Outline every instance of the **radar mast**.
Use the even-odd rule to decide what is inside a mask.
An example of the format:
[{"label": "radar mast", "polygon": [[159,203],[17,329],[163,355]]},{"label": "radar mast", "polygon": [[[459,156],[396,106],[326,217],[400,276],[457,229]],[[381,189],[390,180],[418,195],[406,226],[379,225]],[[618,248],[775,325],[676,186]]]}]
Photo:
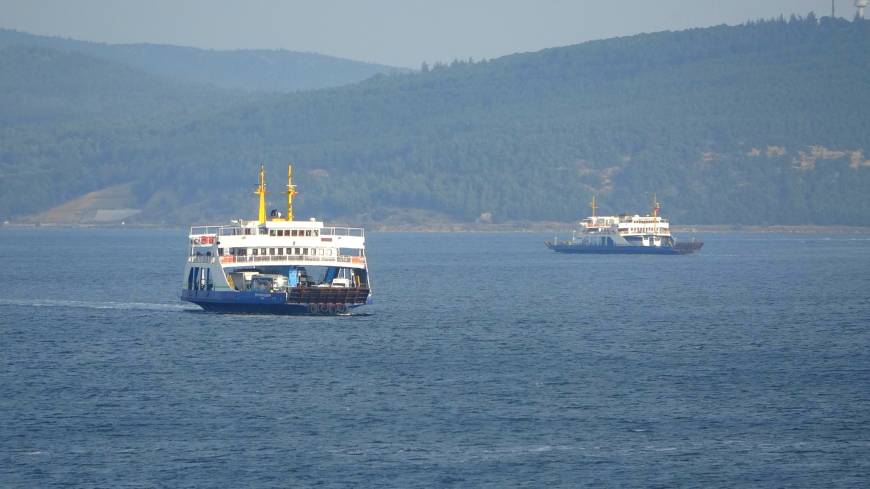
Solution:
[{"label": "radar mast", "polygon": [[266,223],[266,203],[265,199],[266,195],[265,172],[264,165],[261,164],[259,172],[259,181],[258,186],[254,193],[259,196],[259,205],[258,220],[260,224]]},{"label": "radar mast", "polygon": [[287,194],[287,221],[294,221],[293,206],[293,197],[298,194],[296,187],[292,182],[292,164],[288,163],[288,178],[286,196]]}]

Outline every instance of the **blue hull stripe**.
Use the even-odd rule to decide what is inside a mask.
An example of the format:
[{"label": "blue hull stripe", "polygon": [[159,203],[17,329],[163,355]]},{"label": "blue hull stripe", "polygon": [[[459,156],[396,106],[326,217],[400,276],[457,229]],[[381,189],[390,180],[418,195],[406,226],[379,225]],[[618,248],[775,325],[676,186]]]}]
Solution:
[{"label": "blue hull stripe", "polygon": [[677,255],[682,254],[678,251],[669,247],[635,246],[615,246],[609,247],[587,246],[560,246],[550,246],[550,248],[557,252],[579,254],[645,254],[668,255]]},{"label": "blue hull stripe", "polygon": [[[287,315],[312,314],[307,304],[286,304],[286,296],[282,293],[276,293],[241,291],[189,290],[184,289],[179,297],[183,300],[194,303],[208,311],[234,313],[282,314]],[[358,307],[363,304],[347,304],[348,309]]]}]

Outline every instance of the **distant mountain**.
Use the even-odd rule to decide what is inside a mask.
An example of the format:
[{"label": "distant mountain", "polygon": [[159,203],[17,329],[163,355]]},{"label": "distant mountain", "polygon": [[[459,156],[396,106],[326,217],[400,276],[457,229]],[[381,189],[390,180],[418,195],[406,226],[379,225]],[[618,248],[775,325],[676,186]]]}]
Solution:
[{"label": "distant mountain", "polygon": [[147,73],[173,79],[231,89],[255,91],[289,92],[339,86],[358,82],[379,74],[407,72],[407,69],[344,59],[312,53],[303,53],[284,50],[208,50],[186,47],[152,44],[110,44],[81,41],[56,37],[41,36],[0,28],[0,46],[17,45],[38,46],[60,50],[73,51],[124,64]]},{"label": "distant mountain", "polygon": [[[384,76],[346,87],[256,99],[201,118],[112,131],[88,127],[54,129],[14,127],[0,132],[0,171],[7,175],[0,190],[0,214],[18,216],[46,209],[87,193],[130,182],[125,208],[141,210],[131,220],[180,223],[208,218],[245,217],[254,211],[250,191],[258,162],[267,162],[272,189],[280,189],[286,161],[294,160],[300,191],[298,214],[380,220],[416,209],[460,220],[572,220],[587,214],[586,203],[596,194],[604,212],[645,211],[654,192],[677,223],[784,224],[870,224],[870,116],[862,104],[870,95],[870,22],[804,18],[633,36],[510,56],[486,62],[438,65],[423,73]],[[87,168],[87,180],[53,181],[51,168]],[[23,181],[21,168],[38,164],[47,172]],[[35,180],[45,190],[10,199],[15,189],[32,188]],[[280,190],[270,190],[273,202],[280,207]]]},{"label": "distant mountain", "polygon": [[239,92],[172,81],[131,68],[125,65],[78,53],[31,46],[12,45],[0,47],[0,125],[53,125],[76,123],[110,121],[116,124],[121,121],[154,123],[156,119],[171,118],[194,114],[200,117],[207,111],[222,107],[229,107],[232,101],[254,99]]}]

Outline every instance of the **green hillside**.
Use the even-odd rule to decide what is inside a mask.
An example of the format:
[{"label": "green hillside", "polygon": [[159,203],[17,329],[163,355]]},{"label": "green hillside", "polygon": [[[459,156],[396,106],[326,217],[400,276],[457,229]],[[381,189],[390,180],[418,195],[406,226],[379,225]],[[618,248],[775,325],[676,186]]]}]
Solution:
[{"label": "green hillside", "polygon": [[[604,212],[642,211],[655,191],[667,215],[678,223],[805,224],[870,224],[870,116],[865,108],[870,90],[870,23],[810,19],[794,19],[633,36],[515,55],[484,62],[458,62],[419,73],[380,77],[348,87],[260,99],[201,119],[120,131],[86,127],[56,131],[36,148],[21,141],[42,137],[42,130],[2,134],[0,161],[9,172],[32,160],[49,167],[86,168],[95,177],[86,182],[41,181],[51,191],[21,199],[7,199],[3,188],[0,215],[23,215],[62,203],[56,194],[84,193],[131,180],[144,211],[138,219],[171,222],[251,215],[250,189],[258,163],[266,161],[274,188],[278,188],[288,159],[297,163],[301,216],[385,218],[398,209],[421,209],[468,221],[490,213],[494,221],[525,219],[570,220],[586,214],[585,202],[597,194]],[[56,159],[61,144],[78,145],[72,158]],[[99,141],[97,148],[81,142]],[[11,189],[22,184],[9,179]]]},{"label": "green hillside", "polygon": [[[28,212],[61,203],[102,187],[104,182],[124,183],[130,166],[137,164],[143,151],[152,154],[161,153],[149,136],[187,121],[194,121],[258,99],[256,95],[181,82],[175,82],[116,63],[73,52],[59,51],[40,47],[11,45],[0,47],[0,187],[0,216],[17,215],[20,208]],[[115,145],[119,134],[136,136],[122,145]]]},{"label": "green hillside", "polygon": [[154,123],[158,119],[176,118],[184,115],[202,117],[204,113],[218,107],[228,107],[234,102],[255,98],[238,92],[171,81],[130,68],[124,65],[76,53],[53,50],[40,47],[11,45],[0,48],[0,119],[0,126],[25,126],[33,124],[57,126],[94,121],[121,121]]},{"label": "green hillside", "polygon": [[289,92],[339,86],[358,82],[379,74],[404,72],[409,70],[393,67],[339,58],[312,53],[305,53],[281,50],[209,50],[178,46],[149,44],[109,44],[35,35],[7,29],[0,29],[0,46],[17,45],[38,46],[51,49],[76,52],[117,63],[151,74],[177,80],[226,88],[259,91]]}]

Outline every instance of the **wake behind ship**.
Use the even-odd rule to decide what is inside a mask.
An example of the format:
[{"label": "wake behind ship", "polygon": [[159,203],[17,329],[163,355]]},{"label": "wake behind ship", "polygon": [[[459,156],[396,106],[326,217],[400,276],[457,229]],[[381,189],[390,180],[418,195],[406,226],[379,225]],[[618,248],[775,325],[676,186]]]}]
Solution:
[{"label": "wake behind ship", "polygon": [[259,184],[255,192],[259,197],[259,215],[256,221],[233,220],[231,224],[222,226],[192,226],[189,233],[190,250],[185,269],[181,299],[198,305],[207,311],[226,312],[285,314],[340,314],[370,302],[371,292],[365,252],[365,237],[363,228],[329,227],[313,218],[307,221],[294,221],[292,199],[297,193],[292,181],[292,166],[288,165],[287,204],[286,218],[273,209],[271,218],[267,220],[265,201],[266,190],[264,168],[260,167]]},{"label": "wake behind ship", "polygon": [[694,253],[701,249],[703,242],[694,240],[686,242],[677,242],[670,232],[669,221],[659,216],[660,204],[654,197],[652,214],[644,216],[623,214],[618,216],[596,216],[597,207],[594,196],[590,205],[593,215],[581,221],[579,231],[575,230],[570,240],[560,240],[556,238],[551,242],[545,242],[546,246],[556,252],[586,254],[645,254],[678,255]]}]

